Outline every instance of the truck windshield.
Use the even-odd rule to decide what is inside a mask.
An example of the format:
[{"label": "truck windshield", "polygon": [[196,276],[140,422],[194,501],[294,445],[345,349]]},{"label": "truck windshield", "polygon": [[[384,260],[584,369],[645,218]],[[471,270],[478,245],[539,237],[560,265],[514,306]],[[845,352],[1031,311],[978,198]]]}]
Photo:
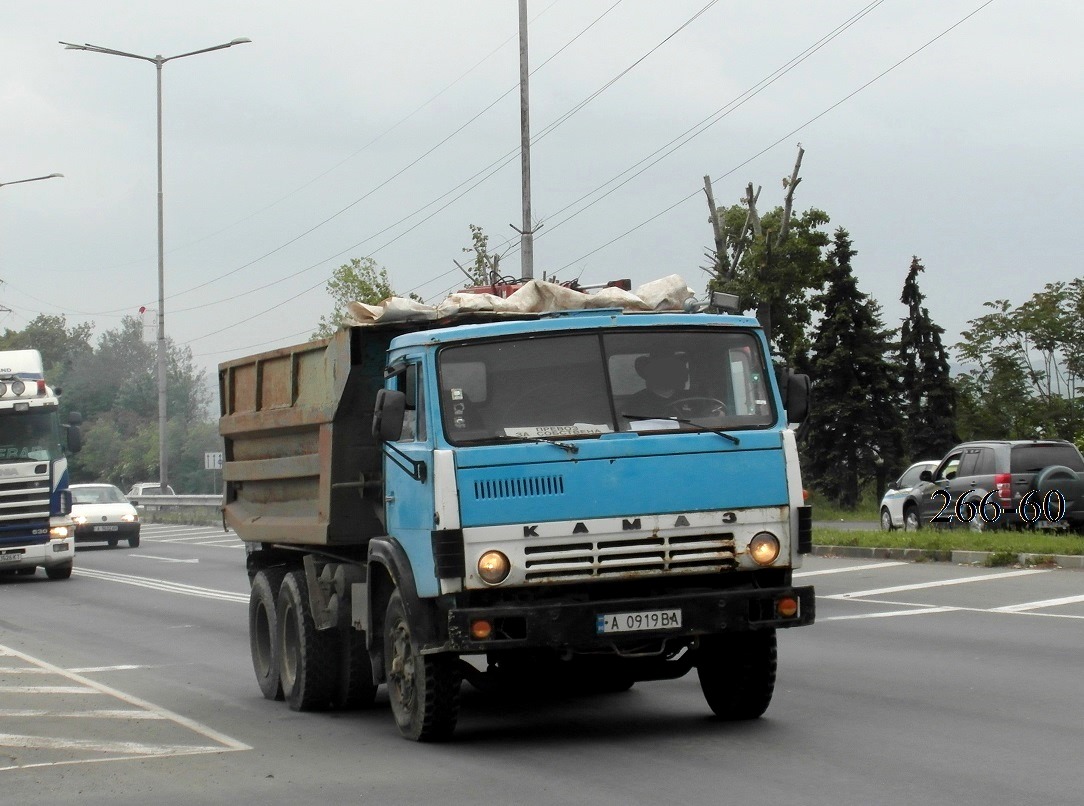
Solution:
[{"label": "truck windshield", "polygon": [[634,329],[486,341],[446,347],[439,352],[440,403],[445,435],[452,444],[481,443],[489,441],[589,438],[616,431],[642,432],[752,429],[769,427],[776,419],[764,355],[753,332],[729,329],[667,330]]},{"label": "truck windshield", "polygon": [[18,461],[45,461],[59,458],[64,454],[60,443],[59,430],[56,412],[29,411],[31,412],[7,412],[0,416],[0,462],[7,463]]}]

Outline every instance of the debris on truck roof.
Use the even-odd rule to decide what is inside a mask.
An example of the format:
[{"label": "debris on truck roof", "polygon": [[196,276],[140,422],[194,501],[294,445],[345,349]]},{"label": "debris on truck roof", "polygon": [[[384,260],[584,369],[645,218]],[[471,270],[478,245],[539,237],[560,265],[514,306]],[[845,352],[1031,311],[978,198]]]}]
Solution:
[{"label": "debris on truck roof", "polygon": [[520,314],[595,308],[616,308],[629,311],[682,311],[687,300],[696,295],[679,275],[674,274],[643,284],[632,292],[616,287],[608,287],[591,294],[553,282],[531,280],[506,298],[487,293],[455,292],[437,305],[429,305],[405,298],[391,297],[376,305],[354,302],[348,303],[346,325],[363,325],[381,322],[438,320],[469,312],[487,312]]}]

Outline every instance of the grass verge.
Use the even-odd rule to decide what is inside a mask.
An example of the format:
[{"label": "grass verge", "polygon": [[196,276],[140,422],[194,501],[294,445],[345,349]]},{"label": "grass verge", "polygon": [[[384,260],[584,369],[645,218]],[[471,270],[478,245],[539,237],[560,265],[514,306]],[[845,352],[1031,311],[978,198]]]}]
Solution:
[{"label": "grass verge", "polygon": [[980,532],[960,530],[938,530],[926,529],[915,532],[898,531],[813,529],[813,542],[817,545],[852,546],[872,548],[912,548],[931,552],[956,550],[1020,553],[1078,555],[1084,554],[1084,536],[1071,533],[1028,532],[1007,530],[991,530]]}]

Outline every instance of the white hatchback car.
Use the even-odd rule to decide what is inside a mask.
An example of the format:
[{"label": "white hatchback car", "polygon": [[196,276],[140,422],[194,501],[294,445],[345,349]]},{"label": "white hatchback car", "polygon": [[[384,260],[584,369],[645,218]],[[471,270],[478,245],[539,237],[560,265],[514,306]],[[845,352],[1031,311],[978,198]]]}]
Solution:
[{"label": "white hatchback car", "polygon": [[[893,529],[902,527],[909,531],[917,530],[918,523],[904,523],[904,507],[912,493],[913,489],[920,481],[920,476],[923,471],[935,469],[939,465],[939,460],[924,460],[911,465],[898,479],[890,483],[880,505],[880,526],[883,531],[889,531]],[[911,511],[917,513],[917,509],[912,507]]]},{"label": "white hatchback car", "polygon": [[113,548],[121,539],[126,540],[132,549],[140,544],[140,525],[138,513],[119,488],[109,484],[74,484],[69,486],[72,496],[72,519],[75,525],[75,539],[77,543],[94,541],[107,543]]}]

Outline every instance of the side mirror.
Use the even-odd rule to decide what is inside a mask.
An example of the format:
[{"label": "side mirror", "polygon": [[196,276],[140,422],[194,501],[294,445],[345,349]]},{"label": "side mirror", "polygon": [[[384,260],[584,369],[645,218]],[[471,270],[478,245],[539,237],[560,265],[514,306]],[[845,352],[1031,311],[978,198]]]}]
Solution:
[{"label": "side mirror", "polygon": [[372,437],[379,441],[396,441],[401,438],[404,424],[406,401],[405,393],[397,390],[382,389],[377,392],[375,404],[372,428]]},{"label": "side mirror", "polygon": [[933,477],[932,471],[928,470],[923,470],[920,474],[920,480],[924,482],[928,482],[932,481]]},{"label": "side mirror", "polygon": [[897,481],[893,481],[888,483],[887,490],[892,491],[899,489]]},{"label": "side mirror", "polygon": [[784,404],[786,409],[788,423],[800,423],[805,420],[809,412],[811,389],[810,379],[808,375],[795,373],[788,371],[786,379]]},{"label": "side mirror", "polygon": [[74,411],[70,411],[68,417],[68,424],[73,425],[80,425],[82,422],[82,417],[80,412]]}]

